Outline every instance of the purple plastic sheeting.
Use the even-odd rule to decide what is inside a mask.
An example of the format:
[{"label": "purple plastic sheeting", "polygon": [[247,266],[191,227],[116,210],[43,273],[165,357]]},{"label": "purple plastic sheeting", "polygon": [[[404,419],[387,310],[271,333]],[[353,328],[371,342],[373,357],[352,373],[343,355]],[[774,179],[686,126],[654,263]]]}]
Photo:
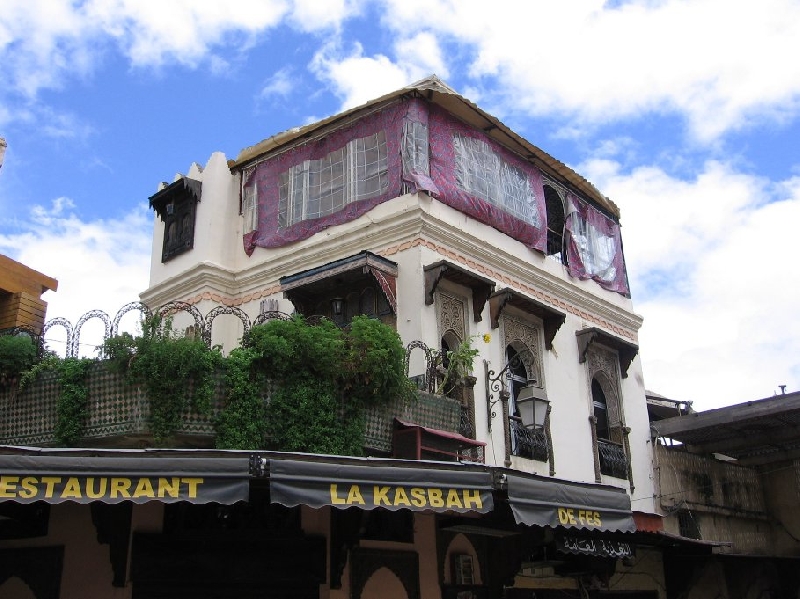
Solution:
[{"label": "purple plastic sheeting", "polygon": [[565,226],[565,241],[567,256],[567,267],[570,275],[580,279],[593,279],[603,288],[629,296],[629,290],[622,248],[621,234],[619,224],[570,192],[567,196],[568,211]]},{"label": "purple plastic sheeting", "polygon": [[[319,139],[314,139],[258,164],[244,183],[244,188],[257,185],[258,215],[256,230],[244,235],[244,249],[249,256],[257,247],[271,248],[279,247],[304,239],[331,226],[346,223],[362,215],[380,203],[401,195],[401,150],[403,123],[407,118],[410,106],[410,102],[401,102],[362,118],[350,126],[334,131]],[[280,176],[292,167],[309,160],[318,160],[347,145],[349,141],[370,136],[383,131],[385,135],[388,166],[388,186],[380,195],[348,203],[338,211],[318,218],[303,220],[281,228],[279,222],[279,212]]]},{"label": "purple plastic sheeting", "polygon": [[[431,175],[441,193],[438,200],[520,241],[530,248],[544,253],[546,249],[546,212],[542,176],[539,170],[518,156],[505,149],[483,133],[455,119],[444,111],[435,107],[431,109],[430,120]],[[519,219],[496,204],[476,196],[463,188],[457,173],[455,138],[480,140],[488,145],[503,165],[525,175],[532,192],[530,211],[535,215],[539,225]]]}]

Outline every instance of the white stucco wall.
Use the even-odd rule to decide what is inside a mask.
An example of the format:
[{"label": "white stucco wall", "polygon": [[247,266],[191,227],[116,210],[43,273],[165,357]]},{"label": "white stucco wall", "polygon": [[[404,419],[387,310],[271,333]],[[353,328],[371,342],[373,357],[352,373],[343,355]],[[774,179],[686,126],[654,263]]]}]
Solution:
[{"label": "white stucco wall", "polygon": [[[230,175],[223,154],[214,154],[201,172],[195,167],[189,174],[203,180],[203,198],[198,205],[194,249],[162,265],[160,261],[163,226],[156,216],[151,286],[142,296],[153,305],[177,298],[194,303],[203,315],[220,304],[234,304],[254,320],[264,299],[278,299],[281,311],[292,312],[292,304],[283,298],[278,279],[368,250],[398,264],[397,295],[397,329],[405,344],[420,339],[432,348],[439,348],[436,307],[424,305],[424,266],[444,260],[496,282],[496,291],[508,287],[566,312],[566,319],[556,335],[551,350],[542,350],[542,368],[550,402],[556,478],[595,483],[594,458],[589,417],[592,413],[591,391],[585,364],[580,364],[575,332],[593,326],[636,343],[641,322],[629,298],[601,289],[595,282],[571,279],[562,264],[527,248],[523,244],[423,194],[402,196],[384,203],[351,222],[328,228],[307,239],[276,249],[257,248],[250,257],[242,249],[242,219],[239,213],[238,178]],[[466,335],[474,337],[479,354],[475,362],[476,427],[478,439],[487,442],[486,460],[502,466],[505,457],[504,435],[498,402],[491,435],[488,430],[484,361],[496,372],[505,364],[500,329],[491,329],[488,302],[478,323],[472,319],[471,291],[444,280],[439,288],[464,298]],[[654,512],[649,427],[640,362],[637,356],[620,385],[625,422],[629,428],[634,484],[633,509]],[[213,341],[229,349],[237,344],[243,330],[233,316],[224,316],[215,321]],[[549,476],[549,464],[515,457],[512,467]],[[419,374],[424,369],[421,353],[413,355],[409,374]],[[601,482],[630,490],[628,480],[605,476]],[[492,335],[489,344],[482,341],[484,332]]]}]

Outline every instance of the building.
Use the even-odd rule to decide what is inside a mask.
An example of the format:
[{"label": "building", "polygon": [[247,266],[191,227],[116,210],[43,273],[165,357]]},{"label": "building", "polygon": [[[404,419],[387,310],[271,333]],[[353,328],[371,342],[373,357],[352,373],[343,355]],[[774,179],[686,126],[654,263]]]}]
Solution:
[{"label": "building", "polygon": [[794,392],[698,413],[686,405],[659,399],[650,400],[653,432],[655,439],[654,478],[660,511],[664,514],[665,532],[716,546],[713,554],[702,557],[687,552],[670,554],[664,558],[667,574],[688,598],[709,596],[712,591],[729,597],[746,587],[748,597],[760,596],[781,597],[795,596],[800,588],[800,523],[796,508],[800,494],[800,438],[796,424],[800,418],[800,393]]},{"label": "building", "polygon": [[6,256],[0,255],[0,330],[15,329],[25,329],[38,336],[41,332],[45,321],[47,303],[40,298],[48,290],[56,291],[59,284],[56,280],[11,259]]},{"label": "building", "polygon": [[[585,179],[432,76],[344,113],[270,137],[228,160],[220,152],[161,187],[150,199],[155,215],[150,284],[140,297],[148,307],[172,306],[174,324],[230,351],[249,327],[281,313],[319,314],[345,326],[354,315],[367,314],[393,326],[410,349],[408,373],[430,390],[436,386],[430,355],[469,345],[478,353],[472,374],[450,393],[450,420],[432,420],[422,407],[393,416],[388,443],[368,442],[366,458],[186,450],[123,452],[108,449],[61,451],[8,449],[6,495],[13,505],[42,498],[63,525],[59,539],[83,538],[84,567],[100,567],[101,555],[111,556],[104,568],[120,597],[230,596],[343,597],[586,597],[667,597],[661,557],[667,549],[697,544],[662,532],[652,483],[652,442],[638,347],[639,316],[633,311],[625,269],[618,208]],[[231,480],[231,489],[202,496],[192,479]],[[78,596],[80,576],[61,582],[62,596]],[[51,570],[70,560],[68,552],[48,557]],[[102,547],[92,543],[89,516]]]}]

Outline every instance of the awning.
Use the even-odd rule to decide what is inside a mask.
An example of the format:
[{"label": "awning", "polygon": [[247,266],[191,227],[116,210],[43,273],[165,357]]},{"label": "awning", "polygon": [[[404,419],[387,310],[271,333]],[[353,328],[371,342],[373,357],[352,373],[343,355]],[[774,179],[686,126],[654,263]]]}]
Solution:
[{"label": "awning", "polygon": [[417,462],[408,467],[377,465],[360,465],[290,460],[271,460],[269,464],[270,493],[272,502],[288,506],[306,505],[315,508],[330,506],[342,509],[353,507],[370,510],[380,507],[390,510],[408,509],[418,511],[487,513],[493,509],[492,478],[490,472],[456,469],[424,468]]},{"label": "awning", "polygon": [[636,530],[631,509],[630,498],[624,490],[604,486],[523,477],[507,474],[507,486],[509,502],[516,522],[520,524],[605,531],[631,532]]},{"label": "awning", "polygon": [[630,365],[638,352],[638,345],[593,327],[580,330],[575,332],[579,348],[579,363],[585,363],[587,352],[593,343],[599,343],[607,346],[617,351],[619,356],[620,368],[622,378],[627,378]]},{"label": "awning", "polygon": [[210,457],[161,457],[136,455],[132,456],[122,453],[118,456],[108,457],[33,455],[0,455],[0,501],[31,503],[42,500],[52,504],[65,502],[88,503],[96,501],[107,503],[160,501],[166,503],[178,502],[231,504],[249,499],[249,482],[248,459],[243,456],[232,458]]},{"label": "awning", "polygon": [[320,298],[333,292],[350,290],[353,282],[369,277],[373,278],[379,286],[393,312],[397,312],[396,286],[397,272],[397,263],[367,251],[363,251],[358,254],[341,259],[295,274],[283,277],[279,280],[281,289],[291,301],[300,305],[306,304],[310,310]]}]

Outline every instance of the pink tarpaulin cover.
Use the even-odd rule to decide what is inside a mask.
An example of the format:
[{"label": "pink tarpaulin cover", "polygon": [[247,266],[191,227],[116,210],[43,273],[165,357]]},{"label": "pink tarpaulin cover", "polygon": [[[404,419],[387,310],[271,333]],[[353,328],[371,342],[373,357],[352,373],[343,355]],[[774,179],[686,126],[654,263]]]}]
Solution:
[{"label": "pink tarpaulin cover", "polygon": [[605,289],[628,295],[629,290],[623,255],[620,228],[616,222],[573,194],[568,194],[567,199],[568,209],[565,226],[565,245],[567,257],[567,267],[570,275],[580,279],[592,279]]}]

